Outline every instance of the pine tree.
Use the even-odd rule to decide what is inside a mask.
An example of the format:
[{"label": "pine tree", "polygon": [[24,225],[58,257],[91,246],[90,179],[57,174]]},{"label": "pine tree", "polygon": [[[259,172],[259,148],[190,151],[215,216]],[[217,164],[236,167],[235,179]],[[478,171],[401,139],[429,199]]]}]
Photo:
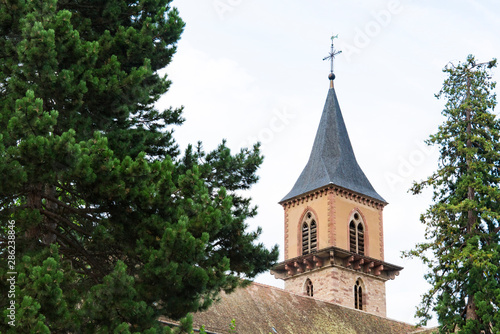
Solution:
[{"label": "pine tree", "polygon": [[[171,331],[157,323],[160,316],[178,319],[209,306],[222,290],[231,291],[270,267],[277,260],[277,247],[269,250],[256,242],[261,230],[247,231],[246,219],[256,215],[256,209],[242,193],[258,180],[256,172],[262,161],[258,146],[232,154],[224,142],[213,152],[204,152],[200,144],[181,155],[174,140],[172,127],[182,123],[182,108],[159,111],[153,105],[170,87],[169,79],[156,72],[170,63],[184,26],[176,9],[170,7],[170,0],[120,1],[3,0],[0,6],[0,186],[0,297],[1,332],[162,333]],[[15,221],[16,327],[8,326],[7,297],[9,221]],[[189,330],[188,318],[182,321],[182,329]]]},{"label": "pine tree", "polygon": [[426,226],[426,242],[419,244],[405,255],[419,257],[430,269],[425,277],[432,287],[424,296],[417,313],[424,324],[431,318],[431,311],[436,311],[440,327],[440,333],[500,333],[500,139],[500,123],[493,112],[497,100],[493,91],[496,83],[491,81],[489,72],[496,64],[496,60],[484,63],[477,63],[473,56],[469,56],[466,62],[456,65],[450,64],[443,69],[448,76],[436,97],[446,99],[445,108],[442,113],[446,119],[435,134],[426,143],[440,147],[439,169],[427,179],[412,186],[413,193],[418,194],[426,187],[432,187],[434,202],[420,219]]}]

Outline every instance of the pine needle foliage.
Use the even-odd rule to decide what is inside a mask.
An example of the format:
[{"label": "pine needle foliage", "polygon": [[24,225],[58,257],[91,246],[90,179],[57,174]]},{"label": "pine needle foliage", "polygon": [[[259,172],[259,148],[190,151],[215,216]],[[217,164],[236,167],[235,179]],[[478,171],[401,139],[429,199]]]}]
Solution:
[{"label": "pine needle foliage", "polygon": [[[233,154],[223,142],[213,152],[205,152],[200,143],[181,154],[173,136],[173,127],[182,124],[182,108],[156,109],[155,104],[172,83],[157,71],[170,64],[185,24],[169,0],[0,0],[0,317],[0,333],[166,333],[190,330],[190,317],[185,318],[174,331],[157,322],[160,315],[175,320],[210,306],[221,290],[231,291],[270,267],[277,260],[277,247],[270,250],[256,242],[261,230],[248,231],[247,219],[256,216],[256,209],[242,192],[258,181],[256,173],[263,160],[258,145]],[[8,326],[7,272],[9,221],[15,221],[16,327]]]},{"label": "pine needle foliage", "polygon": [[464,63],[446,65],[444,72],[448,75],[441,90],[436,96],[446,100],[445,108],[442,113],[445,118],[437,133],[430,136],[426,144],[439,146],[440,154],[438,170],[425,180],[414,184],[411,190],[416,195],[428,186],[433,189],[433,203],[421,217],[421,221],[426,225],[426,242],[419,244],[405,255],[419,258],[430,268],[425,277],[432,287],[423,296],[422,302],[417,311],[417,316],[422,319],[421,324],[426,324],[433,310],[438,316],[440,333],[500,333],[500,135],[500,123],[493,111],[496,104],[495,85],[490,76],[491,69],[496,66],[496,60],[478,64],[473,56],[469,56]]}]

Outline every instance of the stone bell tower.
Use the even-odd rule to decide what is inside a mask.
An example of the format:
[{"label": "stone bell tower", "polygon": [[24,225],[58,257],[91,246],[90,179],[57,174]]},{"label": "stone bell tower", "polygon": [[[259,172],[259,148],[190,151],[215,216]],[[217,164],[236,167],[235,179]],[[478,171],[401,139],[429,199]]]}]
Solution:
[{"label": "stone bell tower", "polygon": [[[285,289],[292,292],[309,296],[382,316],[386,316],[386,305],[385,282],[396,277],[403,268],[384,262],[383,219],[383,209],[388,204],[374,189],[356,161],[334,88],[333,81],[335,77],[332,64],[332,71],[329,76],[330,87],[309,160],[292,189],[280,202],[284,209],[285,239],[285,260],[274,267],[271,272],[277,277],[285,281]],[[333,64],[334,51],[332,42],[332,51],[330,55]]]}]

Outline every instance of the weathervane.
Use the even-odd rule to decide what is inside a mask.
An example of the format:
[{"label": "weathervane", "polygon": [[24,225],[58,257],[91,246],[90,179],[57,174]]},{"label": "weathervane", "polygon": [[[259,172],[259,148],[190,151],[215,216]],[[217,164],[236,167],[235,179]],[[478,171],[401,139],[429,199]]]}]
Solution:
[{"label": "weathervane", "polygon": [[335,76],[333,72],[333,64],[335,56],[341,53],[343,51],[338,51],[334,49],[333,39],[338,38],[338,34],[336,35],[331,37],[332,42],[331,45],[331,50],[328,56],[324,58],[323,59],[323,60],[327,60],[330,59],[331,63],[331,72],[329,75],[329,79],[331,80],[335,79]]}]

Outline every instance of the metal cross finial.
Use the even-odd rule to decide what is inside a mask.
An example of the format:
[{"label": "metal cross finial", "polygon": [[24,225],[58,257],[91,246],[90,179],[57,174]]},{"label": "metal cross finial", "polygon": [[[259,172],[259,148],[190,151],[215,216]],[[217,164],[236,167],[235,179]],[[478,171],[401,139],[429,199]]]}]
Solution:
[{"label": "metal cross finial", "polygon": [[325,60],[330,59],[331,61],[331,74],[333,74],[333,63],[335,56],[341,53],[343,51],[338,51],[334,49],[333,40],[336,38],[338,38],[338,34],[336,35],[331,37],[332,42],[331,45],[331,50],[328,56],[322,59]]}]

